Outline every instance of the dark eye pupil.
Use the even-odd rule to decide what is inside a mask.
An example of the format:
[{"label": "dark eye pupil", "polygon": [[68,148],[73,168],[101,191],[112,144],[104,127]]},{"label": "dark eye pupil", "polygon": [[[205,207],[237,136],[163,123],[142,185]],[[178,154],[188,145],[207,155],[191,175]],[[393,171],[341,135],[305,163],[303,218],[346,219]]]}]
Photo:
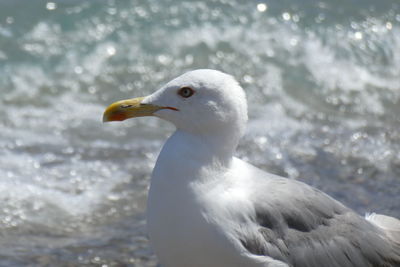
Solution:
[{"label": "dark eye pupil", "polygon": [[187,98],[193,95],[194,93],[193,89],[192,89],[188,87],[184,87],[180,89],[178,93],[181,96],[185,98]]}]

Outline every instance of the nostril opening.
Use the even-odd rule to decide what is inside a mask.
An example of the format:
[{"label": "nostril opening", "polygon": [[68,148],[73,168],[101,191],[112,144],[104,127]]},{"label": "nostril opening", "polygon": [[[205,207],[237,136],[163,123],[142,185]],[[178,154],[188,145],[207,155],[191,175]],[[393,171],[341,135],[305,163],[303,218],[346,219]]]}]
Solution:
[{"label": "nostril opening", "polygon": [[120,108],[128,108],[134,106],[129,104],[127,105],[121,105]]}]

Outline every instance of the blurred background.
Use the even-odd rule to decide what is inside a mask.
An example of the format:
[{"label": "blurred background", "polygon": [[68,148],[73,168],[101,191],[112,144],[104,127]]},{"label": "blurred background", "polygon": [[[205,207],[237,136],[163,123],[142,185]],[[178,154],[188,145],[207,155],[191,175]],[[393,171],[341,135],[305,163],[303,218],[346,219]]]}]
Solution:
[{"label": "blurred background", "polygon": [[246,90],[249,102],[249,128],[237,151],[238,156],[270,172],[306,182],[321,189],[362,214],[372,211],[400,217],[400,5],[398,0],[308,0],[256,1],[224,0],[206,1],[64,0],[54,1],[24,0],[0,0],[0,266],[155,266],[158,262],[148,246],[144,214],[149,178],[156,158],[165,140],[173,131],[172,126],[155,118],[141,118],[120,123],[101,124],[102,112],[107,105],[117,100],[149,94],[174,77],[189,70],[200,68],[215,68],[234,75]]}]

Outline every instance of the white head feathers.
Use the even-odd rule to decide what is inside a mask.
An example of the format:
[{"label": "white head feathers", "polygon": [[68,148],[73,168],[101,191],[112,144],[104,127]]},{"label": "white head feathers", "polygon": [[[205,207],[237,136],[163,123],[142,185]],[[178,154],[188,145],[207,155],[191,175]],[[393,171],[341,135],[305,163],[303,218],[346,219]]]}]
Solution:
[{"label": "white head feathers", "polygon": [[[226,135],[228,131],[230,134],[226,137],[238,139],[242,136],[247,120],[247,103],[245,93],[236,80],[231,76],[219,71],[208,69],[201,69],[188,72],[174,79],[157,91],[143,100],[143,103],[153,104],[161,106],[166,106],[175,108],[179,110],[179,113],[168,109],[158,110],[154,115],[171,122],[180,130],[199,135],[218,134]],[[187,88],[193,90],[193,94],[188,97],[180,95],[181,88]]]}]

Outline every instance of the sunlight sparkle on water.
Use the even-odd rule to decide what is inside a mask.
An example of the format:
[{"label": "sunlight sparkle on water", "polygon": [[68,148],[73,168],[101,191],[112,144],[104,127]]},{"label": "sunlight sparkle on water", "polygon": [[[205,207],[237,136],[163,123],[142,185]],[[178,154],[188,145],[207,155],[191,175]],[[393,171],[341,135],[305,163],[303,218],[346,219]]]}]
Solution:
[{"label": "sunlight sparkle on water", "polygon": [[268,6],[264,3],[261,3],[257,4],[257,10],[260,12],[265,12],[268,8]]},{"label": "sunlight sparkle on water", "polygon": [[51,10],[55,10],[57,8],[57,4],[53,2],[48,2],[46,5],[46,9]]},{"label": "sunlight sparkle on water", "polygon": [[285,12],[282,14],[282,18],[287,21],[291,19],[291,14],[287,12]]},{"label": "sunlight sparkle on water", "polygon": [[110,46],[108,47],[107,48],[107,53],[110,57],[111,56],[115,55],[116,51],[115,47],[111,46]]},{"label": "sunlight sparkle on water", "polygon": [[354,38],[358,40],[361,40],[363,37],[363,33],[361,32],[355,32],[354,34]]}]

